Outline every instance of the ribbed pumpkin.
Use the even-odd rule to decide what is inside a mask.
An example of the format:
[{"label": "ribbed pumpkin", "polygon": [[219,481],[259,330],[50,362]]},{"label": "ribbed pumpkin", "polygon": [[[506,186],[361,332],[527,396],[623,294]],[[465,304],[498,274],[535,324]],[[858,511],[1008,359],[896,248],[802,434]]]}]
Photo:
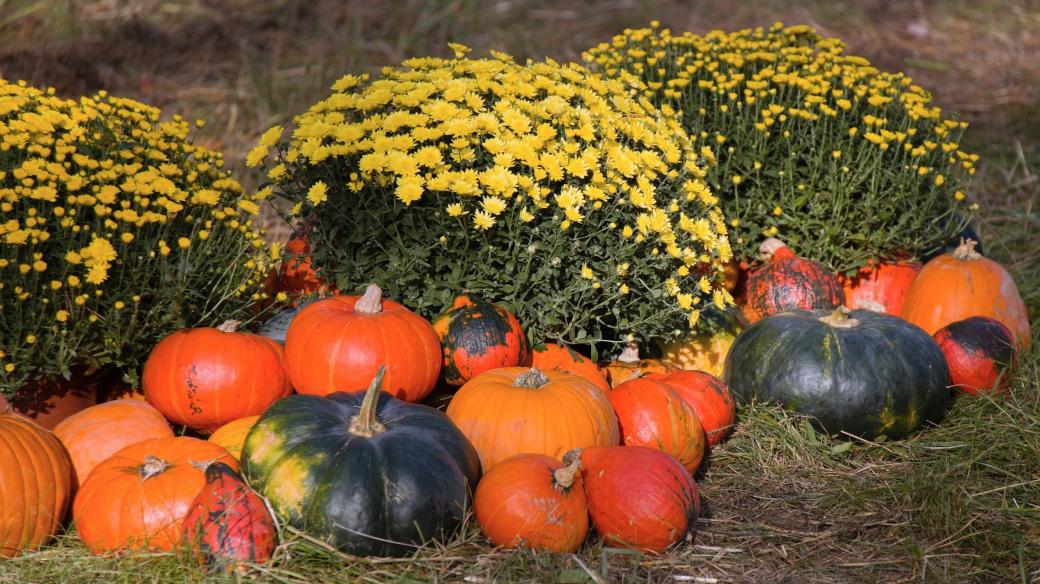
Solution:
[{"label": "ribbed pumpkin", "polygon": [[191,503],[184,521],[185,542],[196,559],[211,572],[222,570],[230,572],[244,563],[262,563],[271,559],[277,544],[277,528],[265,502],[249,487],[235,470],[221,462],[215,462],[205,467],[205,485]]},{"label": "ribbed pumpkin", "polygon": [[1017,349],[1011,331],[997,320],[986,317],[972,317],[967,319],[949,324],[935,333],[934,338],[945,356],[953,385],[959,390],[971,394],[982,392],[1004,393],[1008,392],[1011,373],[1017,364]]},{"label": "ribbed pumpkin", "polygon": [[950,397],[948,370],[942,353],[934,341],[921,329],[893,316],[866,310],[849,311],[843,307],[833,311],[791,311],[763,319],[743,331],[734,344],[726,363],[725,381],[739,402],[774,402],[813,418],[829,433],[846,432],[869,440],[884,435],[891,439],[902,438],[926,422],[938,422]]},{"label": "ribbed pumpkin", "polygon": [[696,485],[691,475],[675,458],[656,449],[634,446],[589,447],[568,454],[563,461],[568,464],[575,457],[580,457],[582,471],[592,524],[608,545],[636,549],[646,552],[659,553],[684,538],[699,515],[699,498]]},{"label": "ribbed pumpkin", "polygon": [[12,558],[25,551],[34,551],[58,531],[72,497],[73,481],[73,468],[68,456],[58,439],[51,433],[21,415],[0,412],[0,558]]},{"label": "ribbed pumpkin", "polygon": [[967,240],[953,252],[941,255],[926,264],[911,287],[903,306],[902,317],[932,334],[948,324],[974,316],[987,316],[999,321],[1010,329],[1018,345],[1025,348],[1032,343],[1028,311],[1010,274],[999,264],[974,251],[975,241]]},{"label": "ribbed pumpkin", "polygon": [[79,537],[92,553],[104,553],[125,550],[171,550],[181,544],[183,535],[182,525],[190,505],[205,484],[204,467],[213,462],[224,462],[235,470],[239,466],[226,450],[218,445],[191,437],[152,438],[127,446],[99,464],[82,483],[73,505],[73,515]]},{"label": "ribbed pumpkin", "polygon": [[607,363],[602,369],[606,374],[611,387],[615,387],[629,380],[653,373],[663,373],[680,370],[679,365],[659,359],[639,359],[639,346],[631,345],[624,349],[617,358]]},{"label": "ribbed pumpkin", "polygon": [[85,480],[95,466],[126,446],[148,439],[173,437],[173,431],[161,413],[146,402],[132,399],[123,399],[92,406],[62,421],[54,430],[54,434],[62,441],[70,456],[75,469],[74,485],[78,486]]},{"label": "ribbed pumpkin", "polygon": [[265,337],[236,331],[237,321],[230,321],[217,328],[207,327],[175,331],[160,341],[150,354],[144,366],[142,384],[146,400],[174,424],[187,426],[204,433],[210,433],[229,421],[263,412],[270,404],[292,392],[285,370],[283,350],[279,344]]},{"label": "ribbed pumpkin", "polygon": [[906,296],[922,267],[921,264],[912,262],[906,263],[871,262],[865,267],[860,269],[854,277],[848,277],[840,273],[838,277],[842,284],[845,296],[845,305],[851,309],[880,310],[892,315],[900,316]]},{"label": "ribbed pumpkin", "polygon": [[208,437],[208,441],[215,443],[225,448],[236,460],[240,458],[242,447],[245,439],[248,433],[258,420],[260,415],[241,418],[227,423],[215,431]]},{"label": "ribbed pumpkin", "polygon": [[500,306],[471,295],[462,295],[456,298],[451,308],[434,320],[433,325],[440,339],[444,356],[442,373],[445,381],[451,385],[459,386],[485,371],[498,368],[528,365],[530,350],[527,338],[519,322],[511,312]]},{"label": "ribbed pumpkin", "polygon": [[420,401],[431,392],[438,380],[442,363],[440,342],[430,323],[407,308],[389,299],[383,299],[379,286],[370,285],[363,296],[338,296],[317,301],[300,311],[293,320],[286,335],[286,364],[292,384],[299,393],[318,395],[366,387],[382,365],[387,369],[383,389],[396,397],[411,402]]},{"label": "ribbed pumpkin", "polygon": [[623,444],[630,446],[643,446],[657,449],[672,455],[691,473],[696,471],[703,457],[705,449],[705,432],[694,410],[681,396],[666,383],[646,378],[637,378],[618,385],[608,395],[619,422]]},{"label": "ribbed pumpkin", "polygon": [[736,422],[736,408],[727,386],[715,376],[707,372],[691,370],[686,370],[663,374],[651,374],[647,378],[665,383],[678,393],[693,409],[700,421],[707,438],[708,445],[713,446],[719,444],[732,430]]},{"label": "ribbed pumpkin", "polygon": [[464,518],[481,471],[477,455],[467,440],[443,413],[428,406],[401,401],[380,390],[384,369],[380,368],[367,391],[333,393],[327,396],[295,395],[280,401],[266,411],[248,435],[241,456],[247,482],[268,499],[277,515],[288,523],[351,554],[400,556],[414,553],[416,545],[444,537],[456,529]]},{"label": "ribbed pumpkin", "polygon": [[522,547],[562,553],[573,553],[580,548],[586,537],[589,527],[588,508],[580,471],[580,461],[576,458],[567,467],[556,459],[540,454],[517,454],[495,465],[482,478],[476,490],[474,507],[476,520],[485,536],[497,546]]},{"label": "ribbed pumpkin", "polygon": [[587,446],[620,444],[617,419],[606,395],[591,382],[580,376],[555,370],[542,371],[538,369],[513,367],[491,370],[478,376],[461,387],[448,406],[447,414],[474,446],[485,469],[517,453],[537,453],[558,458],[571,449]]},{"label": "ribbed pumpkin", "polygon": [[545,370],[556,369],[582,376],[595,384],[605,392],[610,392],[610,386],[605,375],[595,362],[570,348],[554,343],[545,343],[533,349],[531,366],[536,369]]},{"label": "ribbed pumpkin", "polygon": [[842,288],[835,275],[818,262],[798,257],[778,239],[769,238],[760,247],[760,258],[766,264],[752,272],[748,278],[744,311],[749,322],[755,322],[763,317],[794,309],[826,309],[841,306],[845,300]]}]

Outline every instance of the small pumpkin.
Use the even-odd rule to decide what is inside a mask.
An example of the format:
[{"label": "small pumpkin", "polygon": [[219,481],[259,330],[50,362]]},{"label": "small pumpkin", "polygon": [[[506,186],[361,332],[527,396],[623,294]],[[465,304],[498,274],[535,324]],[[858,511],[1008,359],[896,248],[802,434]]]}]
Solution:
[{"label": "small pumpkin", "polygon": [[273,518],[263,500],[250,488],[233,468],[221,462],[215,462],[205,467],[205,485],[191,503],[184,521],[185,543],[197,560],[210,571],[232,571],[246,563],[264,563],[272,557],[277,544],[277,529]]},{"label": "small pumpkin", "polygon": [[764,317],[794,309],[832,309],[844,304],[845,299],[843,290],[835,275],[818,262],[798,257],[792,250],[776,238],[770,238],[761,244],[759,257],[765,264],[751,273],[748,279],[744,312],[749,322],[755,322]]},{"label": "small pumpkin", "polygon": [[974,316],[987,316],[999,321],[1010,329],[1017,344],[1026,349],[1031,343],[1031,335],[1028,311],[1010,274],[999,264],[975,252],[976,241],[966,240],[954,252],[941,255],[926,264],[914,282],[906,298],[901,314],[904,319],[920,327],[931,335],[948,324]]},{"label": "small pumpkin", "polygon": [[133,399],[123,399],[92,406],[66,419],[55,427],[54,433],[68,451],[75,469],[74,485],[78,487],[98,464],[126,446],[148,439],[173,437],[173,431],[161,413],[146,402]]},{"label": "small pumpkin", "polygon": [[735,342],[727,360],[724,380],[739,402],[773,402],[811,417],[828,433],[846,432],[862,438],[873,439],[883,435],[891,439],[904,437],[925,423],[940,421],[950,396],[948,370],[942,353],[934,341],[919,328],[891,315],[865,310],[850,311],[842,307],[833,311],[792,311],[765,318],[744,330]]},{"label": "small pumpkin", "polygon": [[283,350],[279,344],[265,337],[236,331],[238,321],[229,321],[218,328],[205,327],[175,331],[159,342],[149,355],[143,369],[142,386],[147,401],[174,424],[188,426],[207,435],[229,421],[263,412],[272,403],[293,391],[285,371]]},{"label": "small pumpkin", "polygon": [[433,325],[440,339],[444,357],[442,372],[445,382],[451,385],[459,386],[483,372],[492,369],[528,365],[530,350],[527,338],[519,322],[511,312],[500,306],[471,295],[462,295],[456,298],[451,308],[434,320]]},{"label": "small pumpkin", "polygon": [[477,454],[467,440],[443,413],[424,405],[407,403],[380,391],[385,370],[381,366],[367,391],[333,393],[327,396],[295,395],[278,402],[266,411],[247,436],[242,453],[243,470],[248,482],[269,500],[277,516],[297,528],[327,542],[345,552],[358,555],[402,556],[414,553],[416,545],[448,535],[461,524],[481,472]]},{"label": "small pumpkin", "polygon": [[741,327],[737,321],[728,311],[704,310],[701,317],[703,325],[696,331],[682,338],[658,342],[661,361],[674,365],[680,370],[694,370],[703,371],[716,376],[722,376],[726,356]]},{"label": "small pumpkin", "polygon": [[367,386],[380,366],[387,367],[383,388],[396,397],[411,402],[420,401],[432,391],[438,380],[442,363],[440,342],[430,323],[407,308],[391,300],[382,298],[382,290],[374,284],[368,287],[363,296],[336,296],[317,301],[298,312],[286,334],[286,365],[293,387],[301,394],[325,395],[342,390]]},{"label": "small pumpkin", "polygon": [[493,466],[482,478],[476,490],[474,508],[476,520],[485,536],[497,546],[530,548],[561,553],[575,553],[585,540],[589,528],[588,507],[580,470],[580,461],[576,458],[566,466],[556,459],[540,454],[516,454]]},{"label": "small pumpkin", "polygon": [[625,445],[655,448],[674,456],[691,474],[698,468],[705,452],[705,432],[693,408],[666,383],[647,378],[638,378],[624,382],[613,389],[608,396],[619,421],[622,439]]},{"label": "small pumpkin", "polygon": [[26,551],[34,551],[58,531],[72,498],[73,482],[73,466],[61,443],[53,434],[21,415],[0,412],[0,558],[12,558]]},{"label": "small pumpkin", "polygon": [[871,261],[851,278],[839,273],[838,279],[842,284],[846,300],[845,305],[851,309],[880,310],[892,315],[900,316],[906,296],[922,267],[919,263],[912,262],[902,263],[876,262]]},{"label": "small pumpkin", "polygon": [[708,446],[716,446],[729,435],[736,422],[736,406],[728,388],[719,378],[707,372],[690,370],[669,373],[648,375],[649,379],[659,381],[668,385],[691,406],[700,421],[706,435]]},{"label": "small pumpkin", "polygon": [[249,416],[232,421],[220,427],[209,436],[207,440],[225,448],[236,460],[240,458],[243,443],[248,433],[258,420],[260,416]]},{"label": "small pumpkin", "polygon": [[659,450],[638,446],[588,447],[571,452],[563,459],[566,464],[576,457],[580,459],[591,521],[607,545],[635,549],[650,553],[659,553],[683,539],[690,530],[699,514],[699,498],[695,481],[687,470],[673,457]]},{"label": "small pumpkin", "polygon": [[553,343],[545,343],[534,348],[532,352],[532,367],[537,369],[544,370],[556,369],[582,376],[592,382],[604,392],[610,392],[610,386],[605,375],[595,362],[568,347]]},{"label": "small pumpkin", "polygon": [[90,551],[95,554],[128,550],[153,550],[170,551],[182,543],[183,521],[192,502],[205,485],[204,467],[214,462],[223,462],[237,470],[238,464],[224,448],[206,441],[189,437],[170,437],[145,440],[123,448],[96,466],[82,484],[73,504],[73,515],[79,537]]},{"label": "small pumpkin", "polygon": [[959,390],[971,394],[990,392],[1001,394],[1008,392],[1011,374],[1017,363],[1017,349],[1011,331],[997,320],[987,317],[973,317],[947,325],[936,332],[934,338],[945,356],[953,385]]},{"label": "small pumpkin", "polygon": [[512,367],[487,371],[463,385],[449,404],[447,414],[476,449],[484,468],[491,468],[500,461],[519,453],[537,453],[558,458],[571,449],[587,446],[619,444],[620,438],[617,419],[607,397],[595,384],[580,376],[555,370],[544,371],[530,368]]},{"label": "small pumpkin", "polygon": [[617,358],[607,364],[603,369],[606,374],[612,388],[617,386],[629,380],[653,373],[663,373],[680,370],[679,365],[660,359],[639,359],[639,346],[632,344],[625,348]]}]

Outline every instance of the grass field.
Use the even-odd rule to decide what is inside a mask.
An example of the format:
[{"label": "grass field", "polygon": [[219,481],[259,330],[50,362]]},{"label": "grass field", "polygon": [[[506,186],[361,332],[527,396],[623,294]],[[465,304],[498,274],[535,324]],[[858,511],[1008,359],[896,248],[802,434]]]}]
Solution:
[{"label": "grass field", "polygon": [[[158,105],[168,113],[207,119],[199,140],[222,149],[243,183],[257,184],[241,162],[260,134],[273,123],[284,123],[327,94],[329,83],[346,72],[373,71],[411,56],[448,53],[448,40],[474,47],[476,55],[495,47],[519,57],[570,59],[626,27],[642,26],[655,17],[675,30],[732,29],[773,23],[807,23],[847,41],[851,50],[884,68],[905,70],[932,92],[938,105],[971,121],[965,147],[984,156],[971,193],[982,204],[980,230],[988,255],[1010,268],[1034,317],[1040,313],[1040,67],[1040,4],[1030,0],[831,1],[803,0],[700,1],[616,0],[562,3],[536,0],[428,0],[290,2],[286,0],[0,0],[0,75],[74,95],[102,89]],[[604,550],[594,539],[575,557],[494,550],[471,528],[440,549],[425,549],[402,561],[348,558],[287,530],[276,561],[254,573],[263,581],[468,582],[1040,582],[1040,356],[1035,348],[1023,356],[1008,400],[959,399],[941,425],[898,443],[851,442],[820,436],[803,420],[769,408],[743,408],[736,435],[715,450],[698,479],[706,510],[689,542],[659,557],[641,557]],[[112,559],[91,557],[72,535],[37,553],[0,564],[0,582],[101,582],[199,581],[205,578],[176,553]],[[266,214],[272,237],[285,237],[286,229]]]}]

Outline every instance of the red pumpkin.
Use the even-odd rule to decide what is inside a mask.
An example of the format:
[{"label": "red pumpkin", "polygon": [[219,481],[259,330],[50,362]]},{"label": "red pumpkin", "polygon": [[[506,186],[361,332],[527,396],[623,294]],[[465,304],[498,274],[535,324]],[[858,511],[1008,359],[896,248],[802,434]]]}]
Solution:
[{"label": "red pumpkin", "polygon": [[476,520],[485,536],[498,546],[513,547],[525,547],[562,553],[573,553],[580,548],[587,535],[589,523],[587,502],[579,467],[580,461],[576,459],[566,466],[556,459],[540,454],[517,454],[495,465],[481,478],[476,490],[474,507]]},{"label": "red pumpkin", "polygon": [[798,257],[783,242],[771,237],[760,245],[760,257],[766,264],[752,272],[748,278],[744,311],[748,320],[753,323],[763,317],[794,309],[832,309],[842,305],[845,300],[842,288],[835,275],[818,262]]},{"label": "red pumpkin", "polygon": [[854,276],[850,278],[840,273],[838,277],[843,286],[846,306],[851,309],[865,309],[885,312],[899,317],[906,296],[922,267],[919,263],[875,263],[871,261]]},{"label": "red pumpkin", "polygon": [[277,544],[277,528],[266,504],[244,481],[236,471],[224,463],[214,462],[205,468],[205,485],[192,502],[184,521],[185,541],[197,560],[211,571],[221,570],[231,571],[243,562],[260,563],[268,561],[272,556]]},{"label": "red pumpkin", "polygon": [[953,386],[968,394],[985,393],[1007,393],[1012,372],[1017,364],[1017,349],[1011,331],[997,320],[986,317],[973,317],[947,325],[936,332],[934,338],[945,355]]},{"label": "red pumpkin", "polygon": [[665,383],[678,393],[692,408],[699,419],[707,437],[708,445],[713,446],[718,444],[730,434],[736,422],[736,407],[726,384],[713,375],[702,371],[685,370],[663,374],[651,374],[647,378]]},{"label": "red pumpkin", "polygon": [[606,393],[610,391],[610,386],[605,375],[597,364],[590,359],[565,346],[552,343],[546,343],[532,350],[532,367],[541,370],[557,369],[579,375],[589,380]]},{"label": "red pumpkin", "polygon": [[460,295],[450,309],[434,320],[433,326],[439,337],[443,348],[443,373],[445,381],[451,385],[459,386],[485,371],[505,367],[523,366],[528,364],[530,349],[525,333],[514,315],[503,307],[469,295]]},{"label": "red pumpkin", "polygon": [[260,414],[272,403],[290,394],[292,390],[285,370],[283,350],[277,342],[259,335],[235,332],[237,321],[230,321],[220,327],[179,330],[167,336],[153,349],[144,366],[142,384],[146,400],[174,424],[187,426],[207,434],[235,419]]},{"label": "red pumpkin", "polygon": [[699,500],[696,485],[691,475],[675,458],[656,449],[634,446],[612,446],[608,447],[590,447],[568,453],[563,462],[568,463],[576,456],[580,456],[582,470],[592,523],[607,545],[636,549],[646,552],[659,553],[685,537],[699,514]]},{"label": "red pumpkin", "polygon": [[430,393],[437,382],[441,367],[441,346],[436,333],[428,321],[398,303],[382,298],[379,286],[370,285],[363,296],[340,296],[323,299],[308,305],[295,316],[286,334],[286,364],[293,387],[301,394],[325,395],[338,391],[352,391],[368,385],[382,364],[387,368],[383,389],[403,401],[418,402]]},{"label": "red pumpkin", "polygon": [[667,384],[647,378],[637,378],[625,382],[615,387],[608,396],[618,418],[624,445],[655,448],[674,456],[691,473],[696,471],[703,457],[705,449],[705,432],[693,408]]}]

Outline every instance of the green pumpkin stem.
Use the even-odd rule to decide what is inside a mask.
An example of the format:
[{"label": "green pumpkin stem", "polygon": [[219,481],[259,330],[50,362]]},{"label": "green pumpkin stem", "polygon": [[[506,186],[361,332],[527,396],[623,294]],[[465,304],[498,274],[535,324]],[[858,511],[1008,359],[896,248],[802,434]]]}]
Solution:
[{"label": "green pumpkin stem", "polygon": [[840,306],[829,315],[819,318],[820,321],[830,326],[837,328],[854,328],[860,324],[860,320],[848,317],[851,311],[846,307]]},{"label": "green pumpkin stem", "polygon": [[148,455],[144,457],[143,463],[139,468],[139,473],[143,482],[166,471],[171,465],[165,461],[153,455]]},{"label": "green pumpkin stem", "polygon": [[581,470],[580,456],[574,456],[567,466],[554,470],[554,485],[565,491],[572,487],[575,478]]},{"label": "green pumpkin stem", "polygon": [[381,387],[386,370],[386,366],[381,364],[365,395],[359,413],[351,418],[348,430],[351,434],[367,437],[372,437],[386,431],[386,427],[377,419],[377,407],[382,391]]},{"label": "green pumpkin stem", "polygon": [[977,260],[984,257],[975,250],[978,242],[974,240],[970,239],[961,238],[961,243],[954,251],[952,255],[956,259],[964,261]]},{"label": "green pumpkin stem", "polygon": [[365,314],[377,314],[382,312],[381,299],[382,290],[377,284],[369,284],[361,298],[356,301],[354,308],[354,312]]},{"label": "green pumpkin stem", "polygon": [[522,387],[532,389],[537,389],[549,383],[548,377],[541,371],[535,368],[532,368],[527,371],[517,376],[512,384],[516,387]]}]

